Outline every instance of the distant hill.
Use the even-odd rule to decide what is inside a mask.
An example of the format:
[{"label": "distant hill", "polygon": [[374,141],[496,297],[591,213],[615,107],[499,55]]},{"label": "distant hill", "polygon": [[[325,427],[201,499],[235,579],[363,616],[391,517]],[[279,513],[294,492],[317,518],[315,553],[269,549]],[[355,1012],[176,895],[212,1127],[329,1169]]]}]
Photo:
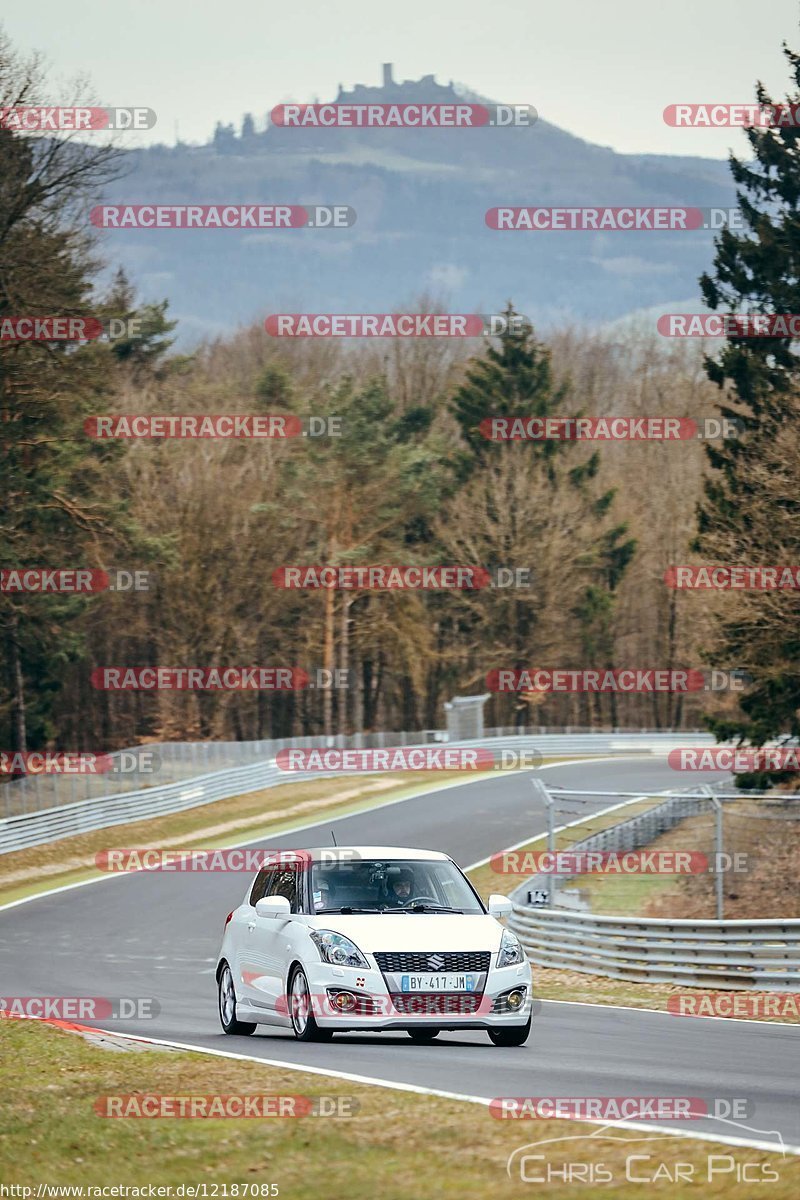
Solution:
[{"label": "distant hill", "polygon": [[[346,230],[248,231],[118,230],[102,235],[108,262],[125,265],[145,299],[168,297],[185,343],[261,318],[271,311],[390,311],[426,292],[443,300],[454,311],[497,311],[508,299],[544,327],[565,318],[607,320],[697,293],[697,275],[711,263],[712,233],[703,231],[682,233],[496,232],[485,227],[484,213],[494,205],[656,205],[731,206],[735,200],[727,163],[703,158],[621,154],[584,141],[541,119],[530,129],[287,129],[273,125],[260,132],[247,117],[240,132],[220,125],[207,146],[156,146],[129,153],[128,174],[106,191],[106,202],[349,204],[359,214],[355,226]],[[340,90],[337,101],[447,101],[479,98],[429,77],[396,84],[388,71],[383,87]]]}]

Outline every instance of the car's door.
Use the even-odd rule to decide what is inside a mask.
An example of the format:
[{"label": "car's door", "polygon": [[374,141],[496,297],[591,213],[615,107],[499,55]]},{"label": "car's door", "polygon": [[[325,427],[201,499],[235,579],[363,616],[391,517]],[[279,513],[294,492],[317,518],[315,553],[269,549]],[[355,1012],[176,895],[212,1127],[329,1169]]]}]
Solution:
[{"label": "car's door", "polygon": [[[247,920],[241,973],[242,983],[242,997],[252,1004],[272,1010],[278,1007],[282,1015],[286,1014],[285,1002],[278,1006],[279,997],[283,997],[288,956],[291,949],[288,936],[291,922],[284,916],[260,916],[256,913],[254,901]],[[292,913],[300,913],[301,902],[302,875],[295,862],[272,868],[264,885],[263,897],[282,896],[289,900]]]},{"label": "car's door", "polygon": [[255,929],[255,903],[265,895],[275,868],[270,865],[259,871],[248,896],[239,909],[234,913],[230,928],[233,963],[232,963],[237,995],[242,999],[252,1002],[256,993],[252,985],[258,973],[257,952],[253,940]]}]

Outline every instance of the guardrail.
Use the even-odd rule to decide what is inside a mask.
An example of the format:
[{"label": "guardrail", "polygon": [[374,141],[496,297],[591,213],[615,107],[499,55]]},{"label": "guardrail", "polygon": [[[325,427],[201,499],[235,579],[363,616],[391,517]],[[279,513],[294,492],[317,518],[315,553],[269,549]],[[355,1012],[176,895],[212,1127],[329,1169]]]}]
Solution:
[{"label": "guardrail", "polygon": [[[689,817],[713,808],[712,792],[708,789],[672,793],[645,811],[629,817],[564,847],[572,853],[583,853],[592,851],[626,853],[646,845]],[[531,893],[547,894],[549,904],[568,906],[557,894],[563,882],[576,878],[575,874],[551,872],[529,876],[511,892],[511,899],[532,905]],[[581,796],[586,799],[604,794],[598,793],[552,790],[539,780],[538,785],[550,803],[563,796]],[[627,804],[632,805],[646,797],[637,794],[628,799]],[[624,793],[608,793],[619,796]],[[549,849],[556,850],[555,843]]]},{"label": "guardrail", "polygon": [[[320,735],[238,742],[190,742],[148,743],[108,754],[113,769],[105,773],[63,774],[52,773],[30,774],[0,785],[0,811],[6,817],[86,800],[161,787],[217,772],[273,760],[280,750],[290,748],[321,748],[375,749],[436,744],[449,742],[447,730],[388,731],[324,737]],[[497,746],[519,743],[528,738],[532,749],[555,736],[570,753],[580,753],[588,734],[590,748],[600,744],[600,739],[608,738],[621,747],[635,751],[641,738],[676,740],[670,746],[691,737],[692,743],[697,741],[696,733],[687,731],[679,735],[658,731],[614,729],[589,730],[576,727],[551,728],[530,726],[522,729],[508,728],[486,729],[481,736]],[[709,739],[706,732],[699,737]]]},{"label": "guardrail", "polygon": [[[322,773],[288,773],[276,767],[273,750],[270,758],[262,749],[263,759],[245,765],[193,776],[174,782],[113,795],[102,795],[75,802],[51,805],[31,812],[12,812],[0,821],[0,854],[103,828],[180,811],[238,795],[304,779],[321,777]],[[688,733],[624,733],[556,734],[488,737],[449,745],[491,748],[501,763],[504,750],[524,764],[521,755],[565,756],[665,753],[691,736],[692,744],[714,744],[711,734]],[[273,746],[363,748],[363,735],[330,739],[288,739]],[[403,733],[371,735],[385,739],[384,745],[418,746],[446,740],[446,735],[430,730],[428,743],[405,741],[424,734]]]},{"label": "guardrail", "polygon": [[507,922],[523,943],[527,956],[534,964],[636,982],[676,984],[730,990],[773,990],[800,991],[800,920],[682,920],[631,918],[571,912],[566,910],[529,908],[516,903]]},{"label": "guardrail", "polygon": [[160,787],[231,769],[272,761],[280,750],[288,748],[314,748],[324,744],[331,747],[374,748],[435,743],[447,739],[442,731],[416,731],[412,733],[396,732],[368,733],[349,736],[339,735],[325,739],[310,736],[235,742],[222,741],[150,743],[113,752],[107,756],[112,769],[101,773],[33,773],[5,783],[0,788],[0,809],[6,817],[90,799],[103,798]]},{"label": "guardrail", "polygon": [[101,797],[11,816],[0,820],[0,854],[103,828],[172,813],[276,784],[281,773],[273,762],[200,776],[181,782],[113,796]]}]

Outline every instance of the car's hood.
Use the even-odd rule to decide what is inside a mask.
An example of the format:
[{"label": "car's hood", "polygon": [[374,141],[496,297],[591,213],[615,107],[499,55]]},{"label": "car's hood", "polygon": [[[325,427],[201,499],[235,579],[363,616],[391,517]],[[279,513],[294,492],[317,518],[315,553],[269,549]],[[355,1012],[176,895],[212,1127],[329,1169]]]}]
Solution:
[{"label": "car's hood", "polygon": [[484,914],[467,915],[455,914],[412,914],[386,913],[382,915],[320,913],[309,919],[309,928],[332,930],[348,937],[363,951],[371,953],[378,951],[396,951],[405,952],[498,950],[503,930],[495,918]]}]

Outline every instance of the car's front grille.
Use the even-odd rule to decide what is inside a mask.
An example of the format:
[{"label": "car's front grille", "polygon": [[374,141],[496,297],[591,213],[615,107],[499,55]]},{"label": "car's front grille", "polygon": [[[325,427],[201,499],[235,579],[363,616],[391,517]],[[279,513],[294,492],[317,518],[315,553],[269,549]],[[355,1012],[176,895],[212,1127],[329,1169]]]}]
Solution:
[{"label": "car's front grille", "polygon": [[436,974],[447,971],[488,971],[492,955],[486,950],[442,950],[423,953],[410,952],[396,953],[389,950],[379,950],[375,955],[375,960],[384,974],[388,971],[430,971]]},{"label": "car's front grille", "polygon": [[487,972],[490,967],[491,952],[487,951],[467,951],[461,952],[444,951],[440,952],[376,952],[374,956],[382,973],[416,972],[442,973],[447,972]]},{"label": "car's front grille", "polygon": [[417,993],[415,994],[392,994],[392,1001],[397,1011],[404,1014],[425,1015],[429,1014],[434,1015],[470,1014],[476,1012],[481,1004],[483,997],[474,993]]}]

